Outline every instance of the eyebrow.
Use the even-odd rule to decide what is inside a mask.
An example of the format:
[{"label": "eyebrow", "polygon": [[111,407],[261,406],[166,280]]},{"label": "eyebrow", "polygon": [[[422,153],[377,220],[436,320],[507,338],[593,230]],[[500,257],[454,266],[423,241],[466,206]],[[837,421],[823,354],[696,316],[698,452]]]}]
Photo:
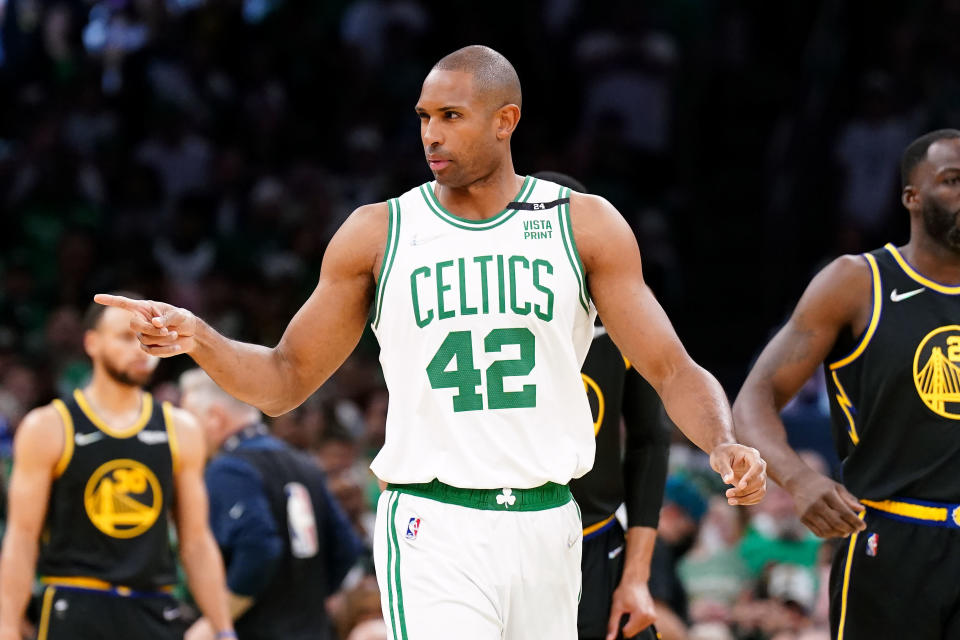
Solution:
[{"label": "eyebrow", "polygon": [[[463,110],[466,108],[462,106],[452,105],[447,105],[434,109],[434,111],[441,111],[439,112],[450,111],[452,110],[457,111]],[[430,111],[423,107],[417,106],[414,110],[418,113]]]}]

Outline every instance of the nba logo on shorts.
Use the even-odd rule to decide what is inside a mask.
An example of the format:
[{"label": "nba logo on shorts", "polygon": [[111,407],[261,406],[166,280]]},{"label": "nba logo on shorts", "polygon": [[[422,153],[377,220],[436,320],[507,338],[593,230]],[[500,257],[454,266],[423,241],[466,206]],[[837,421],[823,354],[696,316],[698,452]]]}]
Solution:
[{"label": "nba logo on shorts", "polygon": [[866,554],[871,557],[876,557],[878,553],[878,533],[873,533],[868,536],[866,543]]},{"label": "nba logo on shorts", "polygon": [[409,521],[405,536],[409,540],[416,540],[418,533],[420,525],[420,518],[411,517]]}]

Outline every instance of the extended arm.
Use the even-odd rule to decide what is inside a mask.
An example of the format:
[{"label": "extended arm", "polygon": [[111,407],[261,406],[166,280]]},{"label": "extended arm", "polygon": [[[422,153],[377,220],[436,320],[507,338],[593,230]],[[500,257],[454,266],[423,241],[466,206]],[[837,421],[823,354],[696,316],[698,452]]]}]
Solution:
[{"label": "extended arm", "polygon": [[622,352],[659,394],[671,419],[699,447],[710,454],[711,464],[724,481],[736,485],[726,492],[731,504],[752,504],[761,500],[765,492],[765,465],[755,450],[735,443],[729,405],[722,388],[713,376],[693,361],[684,348],[664,312],[643,280],[640,252],[630,226],[609,203],[601,198],[576,193],[571,196],[571,211],[575,239],[586,270],[590,293],[607,330]]},{"label": "extended arm", "polygon": [[179,461],[174,473],[175,495],[175,513],[181,558],[187,577],[189,588],[201,610],[217,632],[233,630],[221,556],[208,524],[208,500],[203,478],[203,467],[205,459],[205,445],[199,426],[190,415],[181,410],[172,410],[179,446]]},{"label": "extended arm", "polygon": [[14,463],[8,495],[9,510],[0,563],[0,640],[20,640],[20,628],[31,593],[35,572],[41,531],[46,516],[53,476],[64,447],[64,430],[60,417],[51,405],[29,412],[17,430],[14,445]]},{"label": "extended arm", "polygon": [[147,352],[163,357],[187,353],[228,393],[270,415],[279,415],[299,405],[339,367],[358,343],[366,321],[374,289],[374,274],[381,259],[387,231],[387,209],[385,204],[363,206],[353,213],[334,236],[325,252],[317,287],[291,321],[278,345],[273,348],[239,342],[226,338],[188,311],[159,302],[134,300],[102,294],[95,296],[96,302],[123,307],[136,313],[132,325]]},{"label": "extended arm", "polygon": [[845,488],[809,468],[789,445],[779,412],[828,356],[841,332],[849,328],[854,336],[860,334],[867,325],[870,312],[871,276],[867,263],[860,257],[844,256],[831,263],[812,280],[787,323],[765,347],[748,376],[734,404],[738,433],[744,441],[758,448],[767,460],[771,477],[791,493],[803,522],[816,534],[824,537],[843,536],[864,527],[856,514],[863,509]]}]

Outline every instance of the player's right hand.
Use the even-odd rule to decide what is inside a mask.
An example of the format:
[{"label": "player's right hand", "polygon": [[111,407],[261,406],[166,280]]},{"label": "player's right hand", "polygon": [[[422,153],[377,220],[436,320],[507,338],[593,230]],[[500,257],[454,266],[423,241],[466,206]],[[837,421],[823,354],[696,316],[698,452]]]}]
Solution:
[{"label": "player's right hand", "polygon": [[195,336],[199,323],[198,319],[190,311],[161,302],[146,300],[136,300],[121,296],[106,294],[95,294],[94,301],[100,304],[121,308],[131,312],[133,316],[130,323],[131,329],[135,332],[143,350],[152,355],[160,357],[167,357],[190,352],[196,347]]},{"label": "player's right hand", "polygon": [[846,537],[851,534],[865,529],[865,522],[858,516],[865,508],[843,485],[811,470],[791,482],[789,489],[802,522],[816,535],[824,538],[837,537]]}]

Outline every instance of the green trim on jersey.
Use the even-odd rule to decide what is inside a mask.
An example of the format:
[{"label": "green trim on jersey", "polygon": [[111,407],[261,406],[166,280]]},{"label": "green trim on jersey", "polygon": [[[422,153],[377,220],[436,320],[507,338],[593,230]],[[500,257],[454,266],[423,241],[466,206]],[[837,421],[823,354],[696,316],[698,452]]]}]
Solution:
[{"label": "green trim on jersey", "polygon": [[568,486],[549,482],[543,485],[528,489],[467,489],[451,486],[434,479],[432,482],[413,484],[388,484],[387,489],[398,493],[404,493],[441,502],[482,510],[505,511],[539,511],[563,506],[573,499]]},{"label": "green trim on jersey", "polygon": [[396,255],[399,242],[400,218],[400,207],[398,199],[390,199],[388,203],[388,234],[375,296],[375,313],[372,326],[375,330],[379,324],[386,281],[389,276]]},{"label": "green trim on jersey", "polygon": [[[557,207],[558,223],[566,252],[578,282],[578,290],[580,302],[585,311],[589,311],[589,302],[590,298],[585,279],[585,270],[574,240],[572,225],[570,218],[569,203]],[[562,186],[558,197],[561,199],[569,196],[571,190]]]},{"label": "green trim on jersey", "polygon": [[[396,531],[396,514],[400,495],[398,493],[391,497],[388,506],[389,516],[387,520],[388,531],[387,536],[387,550],[388,554],[387,563],[388,599],[390,613],[390,624],[394,640],[408,640],[408,636],[405,621],[400,570],[400,546],[398,542]],[[394,553],[396,557],[395,570],[391,570]],[[399,621],[399,635],[397,631],[397,621]]]},{"label": "green trim on jersey", "polygon": [[[432,183],[426,183],[420,186],[421,195],[432,212],[446,222],[458,228],[468,230],[484,230],[496,227],[510,219],[518,211],[515,209],[506,209],[487,219],[481,220],[474,220],[462,218],[453,214],[444,208],[434,194],[433,189],[428,186]],[[533,192],[537,179],[527,175],[514,201],[525,202]]]}]

